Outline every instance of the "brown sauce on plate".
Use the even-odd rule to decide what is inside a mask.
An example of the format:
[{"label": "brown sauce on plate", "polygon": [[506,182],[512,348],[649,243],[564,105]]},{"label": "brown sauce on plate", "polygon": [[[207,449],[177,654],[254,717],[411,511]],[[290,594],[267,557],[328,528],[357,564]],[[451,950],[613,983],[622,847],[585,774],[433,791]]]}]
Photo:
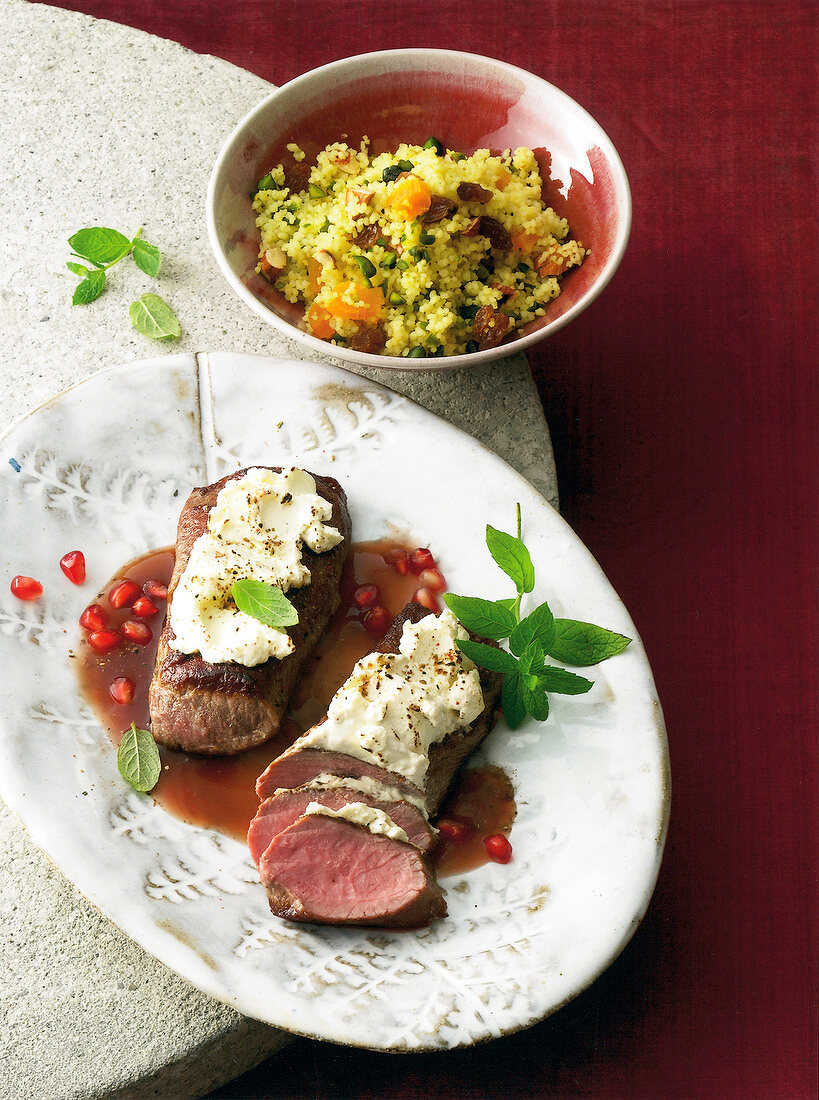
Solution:
[{"label": "brown sauce on plate", "polygon": [[[233,756],[204,757],[159,747],[163,773],[150,795],[170,813],[194,825],[213,828],[243,841],[259,805],[254,783],[266,766],[301,734],[322,718],[334,693],[347,678],[355,663],[378,643],[364,629],[362,612],[354,605],[354,593],[361,585],[374,584],[379,588],[380,600],[393,618],[414,595],[420,578],[412,573],[400,575],[384,557],[391,549],[413,549],[391,538],[353,545],[343,576],[340,606],[315,652],[307,662],[282,732],[263,745]],[[102,656],[92,650],[83,636],[78,647],[76,665],[82,692],[115,745],[133,721],[139,728],[149,729],[148,691],[165,612],[164,600],[156,600],[160,613],[147,621],[154,637],[145,645],[126,645]],[[462,873],[489,861],[482,837],[509,830],[516,811],[511,783],[500,768],[484,768],[462,771],[440,815],[474,821],[467,840],[455,844],[442,838],[433,861],[440,876]],[[168,584],[175,564],[173,547],[151,552],[125,565],[94,600],[104,608],[113,629],[134,616],[130,608],[114,610],[106,596],[115,583],[126,577],[141,587],[150,580]],[[121,704],[113,700],[108,688],[116,677],[128,677],[135,685],[133,703]]]},{"label": "brown sauce on plate", "polygon": [[459,773],[439,815],[439,821],[448,820],[464,824],[466,828],[466,838],[456,842],[441,836],[432,861],[439,878],[465,873],[488,862],[490,858],[484,843],[485,838],[498,834],[509,835],[516,812],[513,787],[510,779],[500,767],[490,765],[477,768],[466,768]]}]

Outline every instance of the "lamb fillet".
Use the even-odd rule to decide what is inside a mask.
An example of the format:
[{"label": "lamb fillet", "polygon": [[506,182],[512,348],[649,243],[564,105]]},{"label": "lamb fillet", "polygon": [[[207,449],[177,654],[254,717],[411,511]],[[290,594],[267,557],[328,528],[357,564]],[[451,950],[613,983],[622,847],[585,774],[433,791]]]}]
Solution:
[{"label": "lamb fillet", "polygon": [[398,826],[406,832],[410,843],[422,851],[427,851],[433,843],[436,836],[421,812],[411,803],[404,801],[380,801],[354,789],[342,787],[324,790],[308,787],[291,790],[285,790],[263,801],[250,826],[247,839],[251,854],[257,865],[275,836],[282,832],[302,816],[311,802],[316,802],[333,810],[338,810],[350,803],[359,802],[382,811]]},{"label": "lamb fillet", "polygon": [[[479,668],[480,681],[485,705],[484,711],[471,725],[449,735],[442,741],[431,746],[425,788],[421,791],[402,776],[375,765],[341,753],[312,748],[300,748],[300,739],[270,764],[257,781],[257,793],[261,799],[269,798],[278,788],[294,788],[310,783],[323,773],[351,778],[371,777],[386,785],[397,787],[423,799],[429,816],[433,816],[440,806],[460,765],[494,727],[499,712],[502,675]],[[411,603],[398,614],[378,648],[380,652],[397,653],[405,622],[417,623],[432,612],[419,604]],[[472,636],[488,644],[497,644]]]},{"label": "lamb fillet", "polygon": [[421,927],[434,918],[446,915],[446,904],[435,880],[419,850],[411,844],[372,833],[367,829],[342,819],[314,814],[301,817],[273,839],[261,858],[259,866],[262,882],[266,887],[272,912],[286,919],[343,925],[366,925],[404,929]]},{"label": "lamb fillet", "polygon": [[[174,650],[169,612],[160,636],[155,669],[148,696],[154,740],[173,748],[201,754],[233,754],[268,740],[277,733],[304,662],[315,647],[340,600],[340,580],[349,548],[350,522],[343,490],[335,479],[314,475],[317,493],[332,504],[332,517],[328,522],[344,536],[342,543],[319,555],[303,546],[303,560],[311,575],[310,585],[288,591],[288,597],[299,613],[299,624],[287,629],[294,643],[294,651],[282,659],[274,658],[251,668],[234,662],[208,663],[198,653],[184,654]],[[209,486],[194,489],[183,508],[178,525],[175,566],[168,592],[168,610],[196,539],[206,530],[208,513],[226,483],[247,473],[242,469]],[[281,467],[266,467],[280,473]]]},{"label": "lamb fillet", "polygon": [[[493,728],[499,709],[502,676],[479,669],[485,708],[473,724],[431,747],[425,790],[421,791],[401,776],[343,753],[294,745],[273,762],[257,782],[259,797],[265,799],[247,837],[274,914],[291,920],[415,929],[446,913],[444,900],[421,848],[374,833],[361,825],[320,814],[304,814],[307,804],[325,795],[339,796],[323,804],[334,809],[356,800],[380,807],[415,840],[405,821],[412,812],[423,818],[410,803],[379,804],[363,798],[353,789],[337,788],[312,797],[304,786],[324,773],[349,778],[369,777],[424,799],[430,814],[436,812],[461,762]],[[419,604],[410,604],[398,615],[378,649],[382,652],[397,652],[405,622],[418,622],[431,612]]]}]

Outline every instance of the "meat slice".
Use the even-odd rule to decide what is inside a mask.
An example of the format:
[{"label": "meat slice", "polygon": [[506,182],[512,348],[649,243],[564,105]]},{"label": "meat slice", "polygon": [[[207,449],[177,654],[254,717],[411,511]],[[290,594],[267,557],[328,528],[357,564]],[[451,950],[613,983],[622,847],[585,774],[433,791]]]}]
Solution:
[{"label": "meat slice", "polygon": [[446,904],[440,890],[421,853],[411,844],[372,833],[367,829],[342,819],[315,814],[302,816],[272,840],[260,861],[260,873],[274,914],[293,921],[408,929],[420,927],[447,913]]},{"label": "meat slice", "polygon": [[271,763],[257,781],[256,790],[260,799],[271,797],[279,788],[294,788],[312,783],[321,773],[353,779],[369,778],[387,786],[394,786],[417,798],[424,798],[424,793],[400,775],[344,753],[313,748],[300,748],[298,739],[294,745]]},{"label": "meat slice", "polygon": [[421,812],[409,802],[378,800],[352,788],[342,787],[323,790],[310,786],[292,790],[281,791],[263,802],[251,824],[248,833],[248,843],[254,862],[258,864],[273,839],[296,821],[305,811],[311,802],[316,802],[333,810],[338,810],[350,803],[359,802],[382,811],[407,834],[409,841],[421,851],[426,851],[434,844],[435,835]]},{"label": "meat slice", "polygon": [[[423,798],[428,815],[433,816],[442,802],[457,770],[466,758],[490,732],[496,721],[499,710],[502,675],[478,669],[485,706],[484,711],[471,725],[448,736],[442,741],[431,746],[425,786],[423,793],[402,776],[348,755],[309,747],[300,747],[300,739],[269,765],[257,781],[257,793],[261,799],[271,796],[277,788],[293,788],[309,783],[323,773],[354,778],[371,777],[386,785],[394,786]],[[419,622],[432,612],[420,604],[410,603],[398,614],[378,648],[380,652],[397,652],[405,622]],[[492,645],[497,643],[475,638]]]},{"label": "meat slice", "polygon": [[[343,542],[320,555],[303,546],[303,560],[311,574],[311,584],[288,591],[288,597],[299,613],[299,624],[287,629],[294,644],[294,652],[250,668],[234,662],[208,663],[198,653],[184,654],[173,649],[174,637],[168,614],[160,637],[154,674],[148,695],[154,740],[170,747],[201,754],[231,754],[262,743],[277,733],[303,664],[313,650],[340,601],[340,579],[349,547],[351,526],[345,496],[337,480],[313,474],[317,493],[332,504],[331,524],[343,534]],[[194,489],[183,508],[178,525],[175,567],[168,591],[168,609],[196,539],[206,530],[208,513],[226,483],[247,473],[242,469],[206,487]],[[266,467],[280,473],[281,467]]]}]

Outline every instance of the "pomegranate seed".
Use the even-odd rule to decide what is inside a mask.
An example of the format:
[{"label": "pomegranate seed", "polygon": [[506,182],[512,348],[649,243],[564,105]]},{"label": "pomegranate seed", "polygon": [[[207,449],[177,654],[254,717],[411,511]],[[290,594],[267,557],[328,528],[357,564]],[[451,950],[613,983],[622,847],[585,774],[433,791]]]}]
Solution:
[{"label": "pomegranate seed", "polygon": [[142,596],[134,602],[132,609],[133,613],[138,617],[143,619],[150,618],[157,614],[158,609],[155,603],[147,596]]},{"label": "pomegranate seed", "polygon": [[134,581],[128,579],[124,579],[115,583],[108,594],[108,600],[111,606],[118,609],[132,606],[141,594],[140,589]]},{"label": "pomegranate seed", "polygon": [[372,584],[369,584],[358,587],[355,591],[353,597],[353,601],[358,608],[366,608],[371,607],[376,604],[379,598],[379,591],[377,586]]},{"label": "pomegranate seed", "polygon": [[86,565],[84,555],[81,551],[75,550],[64,555],[60,560],[60,566],[64,574],[73,584],[78,585],[84,583],[86,576]]},{"label": "pomegranate seed", "polygon": [[456,844],[463,843],[469,838],[469,827],[461,822],[448,819],[442,819],[437,824],[437,828],[442,836],[449,841]]},{"label": "pomegranate seed", "polygon": [[512,847],[508,839],[502,834],[495,834],[485,838],[484,842],[488,855],[492,861],[503,864],[510,862],[512,858]]},{"label": "pomegranate seed", "polygon": [[410,567],[413,574],[418,575],[426,569],[436,569],[436,562],[428,548],[416,548],[410,555]]},{"label": "pomegranate seed", "polygon": [[143,585],[143,590],[146,595],[155,599],[166,599],[168,594],[168,586],[160,581],[154,580],[149,580]]},{"label": "pomegranate seed", "polygon": [[404,550],[399,548],[395,548],[388,551],[384,556],[385,561],[389,564],[401,575],[408,575],[410,568],[409,554]]},{"label": "pomegranate seed", "polygon": [[16,575],[12,580],[10,586],[10,590],[13,595],[19,599],[25,601],[33,601],[39,599],[43,591],[42,584],[33,578],[21,575]]},{"label": "pomegranate seed", "polygon": [[120,629],[125,638],[139,645],[145,645],[150,641],[153,635],[151,629],[143,622],[130,619],[121,624]]},{"label": "pomegranate seed", "polygon": [[391,622],[391,617],[389,611],[384,607],[380,605],[376,605],[369,610],[364,618],[364,626],[367,632],[372,636],[376,638],[380,638],[384,636]]},{"label": "pomegranate seed", "polygon": [[119,646],[122,641],[122,637],[119,631],[107,629],[91,632],[88,638],[88,642],[91,648],[96,652],[102,654],[108,653]]},{"label": "pomegranate seed", "polygon": [[443,591],[446,587],[446,582],[442,573],[436,568],[434,569],[425,569],[419,576],[419,581],[421,585],[435,592]]},{"label": "pomegranate seed", "polygon": [[80,617],[79,621],[81,626],[86,630],[90,632],[96,632],[105,630],[108,624],[106,614],[103,608],[98,604],[92,604],[87,607]]},{"label": "pomegranate seed", "polygon": [[437,613],[441,610],[439,601],[433,592],[428,588],[421,586],[415,592],[412,598],[413,602],[418,603],[432,611]]},{"label": "pomegranate seed", "polygon": [[109,693],[112,699],[117,703],[121,705],[127,705],[133,702],[135,690],[135,685],[133,681],[126,677],[117,677],[111,683],[109,687]]}]

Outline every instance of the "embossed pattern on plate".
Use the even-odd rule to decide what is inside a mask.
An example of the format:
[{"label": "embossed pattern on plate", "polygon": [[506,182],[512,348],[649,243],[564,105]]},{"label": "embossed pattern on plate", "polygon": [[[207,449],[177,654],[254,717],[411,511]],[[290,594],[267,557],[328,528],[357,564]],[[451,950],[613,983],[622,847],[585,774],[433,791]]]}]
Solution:
[{"label": "embossed pattern on plate", "polygon": [[[22,571],[42,580],[45,594],[37,604],[19,603],[0,585],[0,658],[6,683],[0,703],[0,791],[39,845],[82,892],[139,944],[207,993],[275,1026],[319,1038],[390,1051],[464,1046],[536,1022],[581,990],[614,958],[636,928],[653,890],[665,836],[668,810],[668,757],[662,717],[645,655],[627,614],[599,568],[564,522],[519,475],[475,440],[382,386],[333,367],[223,353],[160,358],[95,375],[25,418],[5,433],[0,450],[0,560],[5,578]],[[156,545],[172,543],[179,509],[190,488],[252,462],[295,463],[338,477],[348,494],[356,539],[378,537],[392,523],[431,545],[454,590],[500,597],[510,593],[484,547],[485,523],[511,528],[518,499],[537,572],[533,602],[549,599],[556,614],[596,620],[636,638],[626,654],[592,672],[597,685],[587,697],[556,697],[548,725],[527,724],[513,734],[501,723],[477,755],[508,770],[516,786],[519,811],[513,831],[514,861],[443,881],[451,916],[416,934],[299,926],[272,918],[245,846],[212,831],[189,826],[125,787],[118,774],[114,751],[76,690],[71,664],[79,614],[95,590],[122,562]],[[87,553],[89,582],[75,589],[59,573],[59,557],[75,547]]]}]

